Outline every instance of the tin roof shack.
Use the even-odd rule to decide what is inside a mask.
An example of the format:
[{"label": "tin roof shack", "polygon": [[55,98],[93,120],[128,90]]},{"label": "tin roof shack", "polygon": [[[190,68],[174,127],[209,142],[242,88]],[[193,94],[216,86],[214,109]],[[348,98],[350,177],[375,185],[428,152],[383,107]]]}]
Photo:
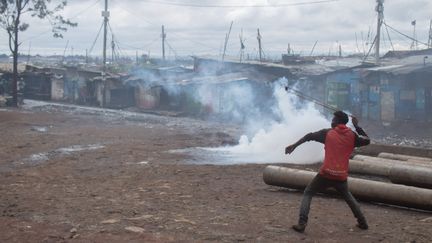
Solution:
[{"label": "tin roof shack", "polygon": [[165,90],[170,103],[173,107],[176,106],[179,111],[189,115],[229,120],[237,122],[242,122],[249,117],[260,117],[260,115],[271,115],[272,89],[269,83],[255,80],[244,73],[226,73],[226,74],[210,76],[199,76],[189,79],[185,79],[163,86],[163,90]]},{"label": "tin roof shack", "polygon": [[301,57],[296,57],[292,60],[287,60],[285,65],[273,63],[265,63],[254,61],[241,62],[234,60],[227,60],[223,62],[218,60],[203,57],[201,58],[195,57],[194,68],[197,72],[203,73],[207,73],[211,72],[216,73],[222,73],[232,71],[237,71],[242,72],[254,77],[255,80],[260,80],[266,82],[273,82],[283,77],[288,78],[288,85],[298,91],[319,101],[324,102],[325,100],[325,74],[332,72],[340,68],[340,63],[329,63],[318,62],[310,58],[303,58],[305,61],[294,61]]},{"label": "tin roof shack", "polygon": [[405,58],[411,56],[419,56],[423,55],[424,56],[428,55],[432,55],[432,48],[428,48],[430,49],[414,50],[407,50],[403,51],[403,50],[390,51],[386,53],[383,57],[384,58]]},{"label": "tin roof shack", "polygon": [[12,91],[11,82],[10,82],[12,79],[12,73],[10,72],[2,72],[4,73],[0,73],[0,107],[13,105],[12,104],[12,95],[11,97]]},{"label": "tin roof shack", "polygon": [[[97,105],[99,104],[96,99],[96,93],[95,84],[90,80],[93,78],[101,75],[101,71],[96,71],[86,70],[76,66],[67,66],[59,68],[57,67],[39,67],[31,65],[26,65],[26,70],[30,72],[45,72],[51,74],[49,87],[50,99],[58,101],[66,101],[74,103],[92,105]],[[48,92],[47,88],[46,92]]]},{"label": "tin roof shack", "polygon": [[41,67],[26,65],[25,71],[20,74],[21,79],[23,84],[20,85],[20,91],[22,86],[22,92],[24,98],[40,100],[51,100],[51,79],[53,75],[48,69]]},{"label": "tin roof shack", "polygon": [[244,73],[254,73],[255,79],[270,80],[274,81],[279,78],[284,77],[288,79],[296,78],[291,72],[290,69],[283,65],[279,64],[254,61],[241,62],[237,60],[234,60],[226,58],[225,61],[218,60],[218,58],[212,57],[194,57],[194,71],[202,75],[219,75],[225,73],[243,72]]},{"label": "tin roof shack", "polygon": [[400,120],[405,120],[428,121],[432,120],[432,56],[422,56],[413,56],[401,59],[390,59],[382,61],[382,66],[365,69],[365,83],[368,87],[368,97],[369,105],[367,109],[368,118],[389,122]]},{"label": "tin roof shack", "polygon": [[172,103],[172,99],[168,93],[167,89],[163,89],[163,86],[172,86],[168,84],[175,83],[176,80],[186,79],[193,77],[192,69],[190,69],[179,66],[161,67],[156,66],[152,67],[142,68],[132,71],[132,76],[125,80],[125,85],[130,86],[135,88],[135,101],[137,108],[144,110],[152,110],[156,109],[163,110],[177,110],[177,105]]},{"label": "tin roof shack", "polygon": [[158,84],[155,82],[145,82],[142,78],[133,76],[126,79],[124,83],[127,87],[130,87],[134,89],[134,94],[133,94],[135,106],[140,110],[149,110],[162,109],[161,101],[163,105],[163,100],[161,99],[161,95],[163,96],[166,91],[162,89],[162,85]]},{"label": "tin roof shack", "polygon": [[357,58],[342,58],[344,59],[331,60],[330,62],[326,62],[325,65],[329,65],[336,71],[329,72],[322,75],[322,76],[325,81],[325,94],[324,103],[341,110],[349,111],[359,117],[363,117],[363,107],[367,102],[367,98],[365,90],[367,89],[363,82],[363,78],[362,74],[359,70],[366,67],[371,67],[371,64],[361,63],[361,59]]},{"label": "tin roof shack", "polygon": [[91,80],[102,75],[101,71],[86,70],[79,67],[71,66],[67,66],[63,71],[55,70],[55,74],[59,74],[63,73],[64,99],[70,102],[80,104],[93,105],[100,106],[102,103],[97,99],[97,95],[96,84]]},{"label": "tin roof shack", "polygon": [[63,76],[54,74],[51,79],[51,100],[56,101],[63,101],[65,97],[64,92],[64,81]]},{"label": "tin roof shack", "polygon": [[12,93],[12,84],[11,82],[13,74],[10,72],[3,72],[1,73],[0,74],[0,95],[11,95]]},{"label": "tin roof shack", "polygon": [[101,104],[105,107],[118,109],[121,108],[125,108],[135,106],[135,87],[131,86],[125,84],[125,80],[127,80],[128,76],[122,74],[120,75],[107,74],[105,77],[101,76],[96,77],[92,79],[93,84],[94,82],[95,88],[96,98],[99,104]]}]

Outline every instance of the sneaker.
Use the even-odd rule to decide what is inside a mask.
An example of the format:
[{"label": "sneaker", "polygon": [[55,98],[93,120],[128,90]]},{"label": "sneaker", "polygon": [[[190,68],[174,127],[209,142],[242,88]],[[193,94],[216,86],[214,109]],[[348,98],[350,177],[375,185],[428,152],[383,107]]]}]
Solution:
[{"label": "sneaker", "polygon": [[293,224],[292,229],[300,233],[303,233],[305,231],[306,225],[302,224],[296,224],[298,225],[294,225]]},{"label": "sneaker", "polygon": [[368,224],[364,222],[360,223],[359,221],[356,226],[361,229],[363,230],[367,230],[368,228]]}]

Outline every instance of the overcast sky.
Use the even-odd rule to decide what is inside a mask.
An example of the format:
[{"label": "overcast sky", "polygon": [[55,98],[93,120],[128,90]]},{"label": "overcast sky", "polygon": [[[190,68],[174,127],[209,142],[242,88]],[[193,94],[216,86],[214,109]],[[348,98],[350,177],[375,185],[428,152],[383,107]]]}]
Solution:
[{"label": "overcast sky", "polygon": [[[309,55],[315,42],[318,41],[313,54],[336,54],[338,44],[342,46],[343,53],[362,52],[369,47],[365,45],[375,37],[377,15],[375,11],[376,0],[339,0],[331,1],[309,0],[109,0],[110,26],[121,54],[150,53],[151,57],[161,56],[161,25],[165,26],[167,37],[166,54],[172,58],[175,53],[182,56],[207,54],[216,55],[221,53],[225,37],[233,20],[233,25],[227,48],[227,55],[238,56],[240,52],[240,43],[239,36],[242,29],[246,53],[253,57],[258,54],[257,28],[260,29],[264,54],[278,56],[286,51],[289,42],[295,53]],[[68,29],[63,39],[53,39],[50,30],[50,26],[47,21],[26,18],[31,27],[20,36],[22,43],[20,51],[27,54],[31,45],[31,54],[63,54],[66,47],[66,55],[75,54],[85,54],[86,49],[91,51],[91,55],[102,55],[102,31],[96,41],[97,34],[103,22],[101,15],[105,0],[70,0],[62,15],[78,23],[77,27]],[[418,40],[427,43],[430,19],[432,19],[432,0],[386,0],[384,4],[385,23],[408,35],[413,36],[414,26],[410,23],[416,19],[416,33]],[[396,33],[392,30],[383,28],[383,51],[391,49],[388,34],[395,49],[408,49],[412,41]],[[9,53],[7,36],[3,29],[0,35],[0,53]],[[109,41],[111,41],[111,31],[109,31]],[[93,50],[92,44],[96,40]],[[419,44],[419,48],[426,47]]]}]

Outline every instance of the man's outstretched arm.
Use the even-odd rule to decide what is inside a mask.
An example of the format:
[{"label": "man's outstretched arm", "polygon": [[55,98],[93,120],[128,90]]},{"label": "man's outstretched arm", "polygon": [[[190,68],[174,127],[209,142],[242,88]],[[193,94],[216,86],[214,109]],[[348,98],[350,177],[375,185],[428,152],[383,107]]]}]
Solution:
[{"label": "man's outstretched arm", "polygon": [[322,129],[322,130],[315,132],[306,134],[305,136],[300,139],[295,143],[290,145],[285,148],[285,154],[291,154],[296,148],[297,147],[305,142],[310,141],[314,141],[322,143],[325,143],[325,139],[327,132],[331,129]]}]

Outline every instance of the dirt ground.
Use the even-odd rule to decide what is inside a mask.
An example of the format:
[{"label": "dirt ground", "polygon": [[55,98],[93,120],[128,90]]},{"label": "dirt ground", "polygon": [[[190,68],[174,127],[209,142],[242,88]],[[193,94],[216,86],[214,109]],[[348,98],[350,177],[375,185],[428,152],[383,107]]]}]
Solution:
[{"label": "dirt ground", "polygon": [[218,146],[237,139],[241,131],[233,126],[190,119],[150,115],[142,115],[135,117],[85,111],[78,112],[50,107],[52,109],[0,109],[0,242],[432,242],[432,213],[361,202],[361,207],[369,222],[370,230],[364,231],[355,227],[355,220],[345,202],[339,198],[321,195],[313,199],[309,224],[304,235],[293,231],[289,228],[297,221],[301,192],[267,185],[262,181],[262,172],[266,165],[257,164],[237,165],[202,165],[186,163],[194,159],[189,156],[167,152],[171,150],[200,146]]}]

